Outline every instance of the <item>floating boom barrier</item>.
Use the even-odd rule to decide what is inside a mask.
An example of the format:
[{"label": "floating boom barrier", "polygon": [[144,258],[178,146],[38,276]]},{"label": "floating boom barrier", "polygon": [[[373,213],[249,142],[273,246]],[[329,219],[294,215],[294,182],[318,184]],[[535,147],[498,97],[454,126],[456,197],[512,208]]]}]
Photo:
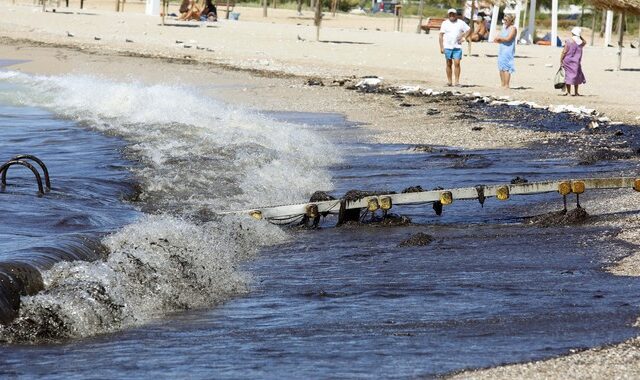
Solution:
[{"label": "floating boom barrier", "polygon": [[[350,210],[355,210],[357,216],[362,208],[373,213],[379,209],[385,214],[394,206],[399,205],[431,204],[438,215],[442,213],[442,206],[447,206],[458,200],[478,200],[482,206],[486,199],[493,197],[506,202],[511,196],[536,194],[556,192],[563,196],[564,210],[567,211],[567,195],[576,194],[577,207],[580,207],[579,196],[587,190],[598,189],[612,189],[629,188],[640,192],[640,178],[630,177],[610,177],[608,178],[596,178],[533,182],[502,185],[480,185],[473,187],[442,189],[364,196],[357,199],[336,199],[296,204],[284,205],[233,211],[223,211],[218,214],[233,214],[246,215],[258,220],[262,219],[279,224],[292,222],[300,218],[306,223],[313,219],[313,225],[317,226],[320,215],[337,214],[341,217]],[[352,217],[348,220],[358,220]]]}]

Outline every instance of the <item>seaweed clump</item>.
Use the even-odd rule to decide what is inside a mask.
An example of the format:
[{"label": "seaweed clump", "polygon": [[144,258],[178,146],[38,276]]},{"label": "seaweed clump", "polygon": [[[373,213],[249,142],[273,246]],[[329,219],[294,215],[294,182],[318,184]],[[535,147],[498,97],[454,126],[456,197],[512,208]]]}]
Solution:
[{"label": "seaweed clump", "polygon": [[404,240],[398,244],[398,247],[403,247],[424,246],[428,245],[435,240],[433,236],[425,233],[419,232]]},{"label": "seaweed clump", "polygon": [[585,223],[590,217],[586,210],[582,207],[578,207],[570,211],[564,210],[556,211],[533,217],[527,221],[531,224],[543,227],[553,227],[560,226],[577,225]]}]

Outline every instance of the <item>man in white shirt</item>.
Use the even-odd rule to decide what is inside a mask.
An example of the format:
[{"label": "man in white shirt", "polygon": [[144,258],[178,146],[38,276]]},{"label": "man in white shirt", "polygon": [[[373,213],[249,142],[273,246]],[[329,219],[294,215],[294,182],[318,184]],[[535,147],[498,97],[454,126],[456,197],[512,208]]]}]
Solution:
[{"label": "man in white shirt", "polygon": [[446,72],[448,81],[447,85],[452,87],[452,67],[454,65],[455,82],[453,85],[459,86],[460,71],[460,62],[462,58],[462,43],[468,36],[470,32],[469,26],[463,20],[458,20],[456,9],[448,9],[448,19],[442,23],[439,36],[440,52],[445,55],[446,61]]}]

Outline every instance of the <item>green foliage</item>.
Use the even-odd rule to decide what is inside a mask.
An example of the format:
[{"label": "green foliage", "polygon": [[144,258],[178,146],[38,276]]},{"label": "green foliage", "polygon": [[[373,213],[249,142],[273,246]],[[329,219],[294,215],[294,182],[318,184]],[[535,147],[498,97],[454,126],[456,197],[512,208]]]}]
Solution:
[{"label": "green foliage", "polygon": [[[423,10],[423,17],[446,17],[445,9],[426,4],[426,1]],[[409,5],[405,5],[402,13],[406,16],[418,15],[419,7],[419,2],[414,2]]]},{"label": "green foliage", "polygon": [[[445,12],[447,8],[461,8],[463,4],[464,0],[424,0],[423,17],[446,17]],[[592,21],[592,15],[586,13],[582,19],[574,20],[564,20],[560,19],[558,23],[561,30],[569,29],[576,25],[591,29]],[[338,4],[338,11],[346,12],[359,6],[367,10],[371,9],[371,0],[340,0]],[[418,16],[419,0],[406,1],[398,0],[396,1],[404,4],[403,13],[406,16]],[[637,35],[639,24],[639,17],[629,16],[627,18],[626,33]],[[587,8],[591,9],[592,5],[587,0],[559,0],[559,8],[567,7],[571,4],[576,5],[586,4]],[[544,28],[549,28],[551,23],[549,14],[537,13],[537,25]],[[294,0],[277,0],[277,7],[281,9],[297,9],[297,2]],[[238,0],[237,3],[243,6],[254,7],[262,7],[262,0]],[[550,8],[552,0],[537,0],[537,8],[543,7]],[[321,0],[325,12],[331,9],[331,0]],[[596,19],[597,30],[599,30],[601,22],[601,13],[599,12],[595,15]],[[306,12],[310,10],[310,0],[303,0],[303,8]],[[377,13],[368,15],[375,17],[392,17],[387,13]],[[274,0],[268,0],[268,5],[271,9]],[[182,0],[170,0],[171,2],[180,3]]]}]

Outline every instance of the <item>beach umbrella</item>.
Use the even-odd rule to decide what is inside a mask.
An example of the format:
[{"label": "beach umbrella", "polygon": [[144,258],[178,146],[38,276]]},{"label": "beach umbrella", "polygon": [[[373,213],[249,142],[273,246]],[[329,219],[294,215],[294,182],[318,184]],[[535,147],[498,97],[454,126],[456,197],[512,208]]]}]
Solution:
[{"label": "beach umbrella", "polygon": [[[620,21],[618,27],[619,38],[618,43],[618,62],[617,69],[621,70],[623,36],[623,30],[622,25],[626,14],[632,14],[640,16],[640,0],[590,0],[594,6],[601,8],[620,12]],[[640,52],[640,45],[639,50]]]},{"label": "beach umbrella", "polygon": [[619,12],[625,11],[627,13],[631,14],[640,15],[640,0],[589,0],[593,5],[599,8],[611,10]]}]

